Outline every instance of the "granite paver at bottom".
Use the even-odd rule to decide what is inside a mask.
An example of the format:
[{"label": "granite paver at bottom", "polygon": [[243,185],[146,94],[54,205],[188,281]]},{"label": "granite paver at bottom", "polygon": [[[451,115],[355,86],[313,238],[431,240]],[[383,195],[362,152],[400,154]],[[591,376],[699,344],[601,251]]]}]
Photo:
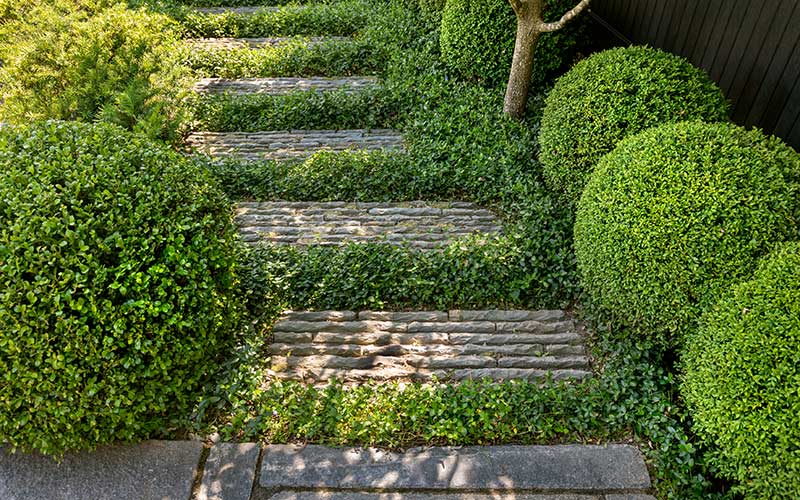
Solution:
[{"label": "granite paver at bottom", "polygon": [[[538,494],[509,492],[497,493],[444,493],[416,492],[402,493],[398,492],[390,493],[363,492],[305,491],[299,492],[287,491],[272,496],[269,500],[611,500],[611,496],[576,494]],[[629,498],[623,495],[618,500],[655,500],[653,496],[645,495],[637,496]]]},{"label": "granite paver at bottom", "polygon": [[148,441],[135,445],[105,446],[93,452],[70,453],[65,455],[61,463],[38,454],[11,453],[6,450],[0,450],[0,500],[73,500],[80,499],[103,500],[187,500],[190,496],[197,467],[204,445],[197,441]]},{"label": "granite paver at bottom", "polygon": [[454,494],[477,492],[559,493],[604,495],[625,493],[646,495],[652,484],[641,453],[633,446],[612,444],[605,446],[583,445],[533,446],[496,446],[449,448],[415,448],[402,454],[374,449],[330,448],[321,446],[273,445],[266,447],[263,456],[259,483],[261,487],[274,492],[301,490],[386,493],[438,492]]}]

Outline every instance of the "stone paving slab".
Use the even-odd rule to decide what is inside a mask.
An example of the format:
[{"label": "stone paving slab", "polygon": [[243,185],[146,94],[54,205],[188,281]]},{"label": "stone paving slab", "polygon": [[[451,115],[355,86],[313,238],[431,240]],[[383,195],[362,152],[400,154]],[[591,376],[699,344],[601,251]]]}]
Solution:
[{"label": "stone paving slab", "polygon": [[348,77],[332,78],[322,77],[300,78],[250,78],[238,79],[204,78],[198,81],[193,88],[196,93],[211,94],[222,94],[249,95],[253,94],[276,95],[283,95],[300,91],[313,91],[322,92],[341,91],[349,94],[353,94],[377,86],[377,77]]},{"label": "stone paving slab", "polygon": [[103,447],[93,452],[66,454],[61,463],[37,454],[25,454],[0,451],[0,498],[4,500],[68,500],[81,499],[104,500],[186,500],[191,496],[192,485],[203,448],[202,442],[193,441],[149,441],[135,445],[120,445]]},{"label": "stone paving slab", "polygon": [[238,204],[235,221],[239,228],[243,241],[252,243],[263,242],[278,244],[309,245],[339,245],[350,243],[380,242],[397,245],[408,245],[418,248],[437,248],[446,245],[456,239],[475,234],[492,235],[502,233],[501,221],[490,211],[472,203],[454,202],[361,203],[325,202],[313,203],[305,202],[252,202]]},{"label": "stone paving slab", "polygon": [[538,382],[549,376],[557,380],[580,380],[591,376],[590,361],[576,323],[563,311],[531,311],[513,310],[457,311],[396,311],[288,311],[274,324],[271,344],[268,349],[271,377],[322,385],[335,378],[346,383],[398,380],[429,381],[434,377],[440,380],[458,381],[488,378],[496,381],[514,379]]},{"label": "stone paving slab", "polygon": [[205,50],[259,49],[274,47],[301,42],[309,46],[330,42],[349,43],[353,40],[349,37],[333,36],[327,37],[272,37],[238,38],[225,37],[217,38],[204,38],[188,39],[185,41],[196,49]]},{"label": "stone paving slab", "polygon": [[277,492],[284,490],[305,490],[393,492],[416,491],[457,493],[518,491],[529,493],[582,493],[599,495],[627,493],[638,494],[648,493],[651,483],[641,452],[633,446],[612,444],[605,446],[588,445],[452,447],[414,448],[402,454],[373,449],[331,448],[313,445],[270,445],[265,448],[260,474],[259,486]]},{"label": "stone paving slab", "polygon": [[187,147],[209,155],[214,158],[236,158],[247,161],[270,160],[295,160],[305,158],[322,151],[338,152],[358,150],[368,151],[403,150],[403,138],[399,132],[387,129],[355,130],[326,130],[251,132],[195,132],[189,135],[186,142]]},{"label": "stone paving slab", "polygon": [[250,499],[255,477],[255,472],[260,452],[260,446],[255,443],[217,443],[212,447],[206,460],[201,484],[196,500],[246,500]]}]

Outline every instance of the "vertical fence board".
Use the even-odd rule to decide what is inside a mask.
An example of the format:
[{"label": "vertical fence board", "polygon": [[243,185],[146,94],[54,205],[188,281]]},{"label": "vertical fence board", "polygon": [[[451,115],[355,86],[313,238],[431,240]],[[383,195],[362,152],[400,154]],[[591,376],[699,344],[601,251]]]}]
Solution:
[{"label": "vertical fence board", "polygon": [[780,136],[796,149],[800,150],[800,38],[800,0],[593,0],[591,11],[636,44],[646,44],[681,55],[706,71],[721,87],[733,104],[732,118],[738,123],[756,126]]}]

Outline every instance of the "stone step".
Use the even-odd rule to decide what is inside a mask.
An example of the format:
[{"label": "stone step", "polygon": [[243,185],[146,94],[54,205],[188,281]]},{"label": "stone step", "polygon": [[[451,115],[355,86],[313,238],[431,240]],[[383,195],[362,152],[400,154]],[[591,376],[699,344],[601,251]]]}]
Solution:
[{"label": "stone step", "polygon": [[604,445],[490,446],[413,448],[403,453],[391,452],[375,449],[331,448],[315,445],[270,445],[265,447],[260,470],[259,486],[275,494],[271,498],[278,500],[302,499],[313,500],[325,498],[366,500],[385,499],[408,499],[523,498],[539,500],[653,500],[649,475],[641,452],[634,446],[619,444]]},{"label": "stone step", "polygon": [[302,42],[308,46],[318,45],[329,42],[348,43],[352,42],[352,38],[337,36],[328,36],[326,37],[269,37],[247,38],[233,38],[229,37],[213,38],[205,38],[185,39],[187,43],[200,50],[221,50],[244,49],[261,49],[286,45],[292,43]]},{"label": "stone step", "polygon": [[247,161],[268,160],[282,160],[303,159],[321,151],[338,152],[352,150],[378,151],[383,150],[403,150],[403,136],[397,131],[386,129],[355,129],[334,131],[330,130],[249,132],[194,132],[187,137],[186,145],[190,148],[209,155],[213,158],[236,158]]},{"label": "stone step", "polygon": [[275,378],[323,384],[334,378],[344,382],[403,380],[427,381],[433,378],[456,381],[476,379],[539,381],[548,376],[558,379],[581,379],[591,376],[590,364],[578,326],[564,311],[489,310],[485,311],[453,311],[386,312],[366,311],[287,311],[273,327],[271,344],[267,350],[270,357],[270,374]]},{"label": "stone step", "polygon": [[299,91],[315,91],[319,92],[342,91],[349,94],[354,94],[363,90],[375,87],[377,83],[377,77],[346,77],[334,78],[322,77],[300,78],[287,78],[249,78],[239,79],[203,78],[196,83],[193,89],[196,93],[211,94],[226,94],[248,95],[252,94],[283,95]]},{"label": "stone step", "polygon": [[374,242],[409,246],[422,249],[439,248],[456,239],[475,234],[494,235],[503,232],[500,220],[490,211],[471,203],[461,202],[352,203],[340,202],[243,202],[237,205],[235,221],[239,229],[242,240],[249,243],[267,242],[277,244],[310,245],[340,245],[353,242],[357,243]]}]

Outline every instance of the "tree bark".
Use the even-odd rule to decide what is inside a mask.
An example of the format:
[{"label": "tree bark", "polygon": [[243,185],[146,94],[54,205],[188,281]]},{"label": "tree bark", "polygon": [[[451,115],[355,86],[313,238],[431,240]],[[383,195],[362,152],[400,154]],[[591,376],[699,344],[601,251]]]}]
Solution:
[{"label": "tree bark", "polygon": [[531,80],[534,58],[534,53],[540,33],[536,26],[540,21],[533,16],[518,14],[516,40],[510,75],[506,91],[503,110],[506,115],[516,119],[521,119],[524,115],[526,109]]}]

